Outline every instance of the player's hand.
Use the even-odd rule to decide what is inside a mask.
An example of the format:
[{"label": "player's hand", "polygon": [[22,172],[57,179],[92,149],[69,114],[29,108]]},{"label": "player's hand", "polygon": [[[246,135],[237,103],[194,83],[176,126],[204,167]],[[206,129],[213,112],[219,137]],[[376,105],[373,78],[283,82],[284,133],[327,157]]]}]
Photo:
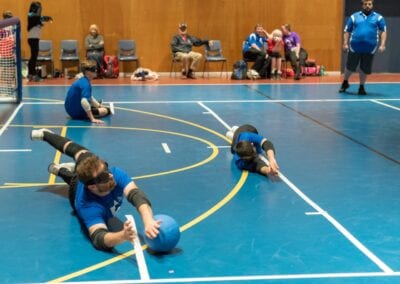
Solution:
[{"label": "player's hand", "polygon": [[344,43],[343,46],[343,50],[344,52],[348,52],[349,50],[349,45],[346,43]]},{"label": "player's hand", "polygon": [[124,238],[129,241],[133,241],[136,236],[135,231],[133,229],[133,224],[128,220],[126,221],[125,221],[123,230]]},{"label": "player's hand", "polygon": [[380,47],[379,45],[378,51],[380,52],[384,52],[386,48],[386,47],[381,45]]},{"label": "player's hand", "polygon": [[270,168],[271,168],[270,174],[275,176],[279,174],[279,166],[276,161],[275,159],[269,159]]},{"label": "player's hand", "polygon": [[151,239],[156,238],[159,233],[159,230],[161,221],[159,221],[152,219],[152,220],[144,224],[145,230],[145,235],[149,238]]},{"label": "player's hand", "polygon": [[104,121],[103,121],[99,119],[94,119],[90,122],[97,124],[104,124]]}]

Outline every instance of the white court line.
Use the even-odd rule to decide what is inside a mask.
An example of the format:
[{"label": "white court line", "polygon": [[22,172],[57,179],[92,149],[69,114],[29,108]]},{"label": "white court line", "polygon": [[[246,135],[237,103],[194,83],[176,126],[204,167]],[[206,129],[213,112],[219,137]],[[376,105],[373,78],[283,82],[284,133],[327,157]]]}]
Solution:
[{"label": "white court line", "polygon": [[[330,102],[370,102],[373,100],[366,98],[362,99],[276,99],[254,100],[204,100],[200,103],[275,103],[302,102],[306,103],[311,102],[319,102],[323,103]],[[103,101],[103,103],[126,104],[176,104],[197,103],[200,101],[196,100],[190,100],[176,101],[166,100],[164,101],[115,101],[111,102],[107,101]],[[24,102],[25,105],[54,105],[65,104],[61,101],[59,102]],[[380,99],[378,101],[400,101],[400,98],[396,99],[396,98]]]},{"label": "white court line", "polygon": [[373,99],[369,101],[385,106],[389,108],[390,108],[400,111],[400,108],[398,107],[393,106],[382,102],[374,99]]},{"label": "white court line", "polygon": [[[357,239],[344,227],[336,220],[307,196],[287,178],[279,171],[279,176],[282,181],[286,183],[289,187],[291,189],[316,211],[322,215],[357,248],[380,268],[387,273],[391,273],[394,271],[382,261],[373,253]],[[203,106],[219,121],[223,120],[214,112],[209,108],[204,106],[204,104],[200,104]],[[268,164],[267,160],[264,156],[260,155],[261,158]],[[223,122],[222,123],[230,128],[227,123]]]},{"label": "white court line", "polygon": [[139,269],[140,276],[142,281],[147,281],[150,279],[147,267],[142,249],[137,231],[137,227],[136,226],[135,221],[132,215],[125,215],[128,221],[132,223],[134,231],[135,231],[136,235],[133,242],[132,243],[134,247],[135,251],[135,253]]},{"label": "white court line", "polygon": [[31,149],[0,149],[0,152],[30,152],[33,150]]},{"label": "white court line", "polygon": [[14,111],[7,121],[0,130],[0,136],[1,136],[10,124],[13,119],[14,119],[16,115],[22,107],[24,104],[25,103],[20,103],[19,105]]},{"label": "white court line", "polygon": [[211,114],[223,125],[228,129],[226,130],[231,130],[231,127],[224,121],[214,112],[209,108],[202,103],[203,102],[198,102],[199,105],[203,107],[203,108],[207,110],[207,112]]},{"label": "white court line", "polygon": [[170,155],[171,151],[167,143],[162,143],[162,146],[164,150],[168,155],[169,153]]},{"label": "white court line", "polygon": [[123,284],[146,283],[184,283],[207,282],[217,282],[249,281],[272,280],[272,281],[279,280],[313,279],[318,279],[351,278],[356,278],[389,277],[393,277],[400,276],[400,272],[385,273],[383,272],[358,272],[356,273],[332,273],[310,274],[300,274],[268,275],[246,276],[235,276],[213,277],[204,277],[182,278],[172,278],[156,279],[152,279],[148,281],[136,280],[121,280],[99,281],[68,282],[68,284],[87,284],[91,283],[100,284],[107,284],[118,283]]}]

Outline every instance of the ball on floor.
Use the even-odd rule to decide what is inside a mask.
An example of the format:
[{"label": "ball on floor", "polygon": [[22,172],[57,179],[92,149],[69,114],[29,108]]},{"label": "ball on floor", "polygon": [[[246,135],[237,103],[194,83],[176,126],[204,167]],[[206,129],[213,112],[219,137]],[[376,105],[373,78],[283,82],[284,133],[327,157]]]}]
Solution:
[{"label": "ball on floor", "polygon": [[161,221],[159,231],[158,237],[151,239],[145,236],[145,241],[150,249],[156,252],[167,252],[171,250],[176,246],[179,241],[180,237],[180,232],[178,223],[171,217],[163,214],[154,215],[154,219]]}]

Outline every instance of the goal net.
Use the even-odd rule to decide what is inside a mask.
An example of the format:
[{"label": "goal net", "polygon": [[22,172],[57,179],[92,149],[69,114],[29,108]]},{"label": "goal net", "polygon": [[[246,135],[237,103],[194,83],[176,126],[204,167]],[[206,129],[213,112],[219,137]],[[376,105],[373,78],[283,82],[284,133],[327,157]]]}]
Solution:
[{"label": "goal net", "polygon": [[22,85],[21,62],[20,29],[20,20],[15,17],[0,21],[0,102],[14,102],[19,103],[22,98]]}]

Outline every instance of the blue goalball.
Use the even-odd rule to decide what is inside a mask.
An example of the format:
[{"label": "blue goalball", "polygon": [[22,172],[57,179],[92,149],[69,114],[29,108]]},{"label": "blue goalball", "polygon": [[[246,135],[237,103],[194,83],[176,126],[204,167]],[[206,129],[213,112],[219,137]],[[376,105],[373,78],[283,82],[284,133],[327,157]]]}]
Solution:
[{"label": "blue goalball", "polygon": [[178,223],[171,217],[167,215],[160,214],[154,216],[154,220],[161,221],[158,236],[153,239],[148,238],[145,234],[145,241],[150,249],[156,252],[167,252],[171,250],[176,246],[179,241],[180,237],[180,232]]}]

